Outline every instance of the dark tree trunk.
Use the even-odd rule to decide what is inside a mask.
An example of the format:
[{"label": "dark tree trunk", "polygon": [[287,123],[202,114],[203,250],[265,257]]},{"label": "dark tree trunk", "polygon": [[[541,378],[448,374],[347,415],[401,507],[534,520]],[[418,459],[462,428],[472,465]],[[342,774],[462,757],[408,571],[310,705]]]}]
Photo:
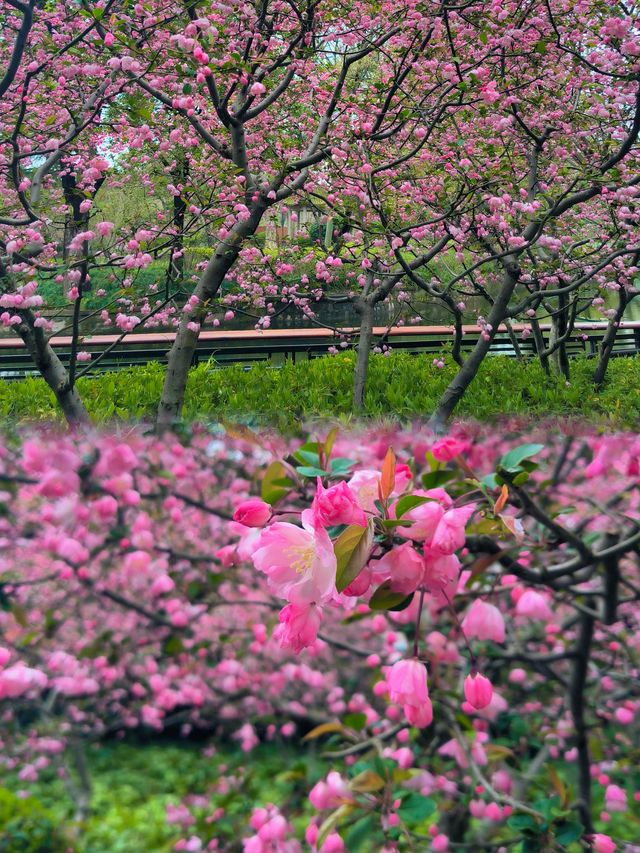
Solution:
[{"label": "dark tree trunk", "polygon": [[[157,416],[157,428],[162,429],[169,429],[178,422],[184,400],[189,370],[195,354],[199,334],[188,327],[191,320],[201,318],[195,316],[183,315],[177,332],[175,341],[169,353],[167,370]],[[267,208],[266,203],[255,205],[249,218],[245,221],[238,221],[224,241],[220,241],[194,291],[200,305],[216,296],[229,270],[236,261],[246,239],[255,233]]]},{"label": "dark tree trunk", "polygon": [[357,360],[354,379],[353,407],[355,412],[360,413],[364,412],[364,400],[366,381],[368,372],[369,358],[372,343],[373,331],[374,307],[365,298],[356,303],[356,308],[361,317],[359,338],[357,352]]},{"label": "dark tree trunk", "polygon": [[506,318],[510,300],[519,278],[520,270],[516,262],[505,259],[501,287],[486,321],[492,326],[486,340],[480,337],[475,347],[444,392],[429,422],[431,427],[437,432],[442,432],[458,403],[475,378],[482,363],[490,348],[499,326]]},{"label": "dark tree trunk", "polygon": [[599,353],[598,362],[593,375],[593,381],[597,388],[601,387],[604,381],[620,323],[629,300],[628,299],[625,290],[621,287],[618,293],[619,300],[615,315],[610,320],[599,348]]},{"label": "dark tree trunk", "polygon": [[22,339],[40,373],[54,393],[58,403],[68,423],[72,426],[77,426],[89,423],[89,416],[75,387],[71,384],[68,372],[49,343],[42,329],[35,326],[35,317],[29,309],[17,311],[23,322],[14,328]]}]

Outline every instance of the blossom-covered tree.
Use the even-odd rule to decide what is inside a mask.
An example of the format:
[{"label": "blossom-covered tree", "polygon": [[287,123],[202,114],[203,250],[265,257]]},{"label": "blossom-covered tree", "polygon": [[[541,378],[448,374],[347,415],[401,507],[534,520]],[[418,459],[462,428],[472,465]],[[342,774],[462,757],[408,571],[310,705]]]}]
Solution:
[{"label": "blossom-covered tree", "polygon": [[[453,355],[461,369],[440,404],[435,420],[446,421],[485,356],[500,323],[525,319],[544,365],[556,359],[566,371],[563,348],[578,312],[616,290],[620,308],[612,309],[611,338],[626,304],[635,294],[637,243],[638,28],[636,10],[624,4],[554,2],[513,4],[476,0],[463,7],[394,3],[236,5],[108,2],[93,5],[9,3],[7,31],[16,34],[0,44],[4,74],[2,120],[2,321],[21,335],[71,421],[86,417],[74,383],[91,365],[82,365],[83,297],[101,298],[91,280],[109,275],[123,286],[120,295],[103,294],[102,319],[125,335],[142,326],[169,323],[177,328],[157,419],[164,427],[178,417],[199,330],[244,310],[254,315],[259,330],[290,305],[315,322],[318,300],[336,298],[353,303],[361,318],[360,354],[355,389],[356,406],[362,402],[374,307],[395,291],[401,304],[410,304],[414,289],[443,304],[454,322]],[[318,220],[342,224],[325,246],[263,246],[260,231],[294,201],[315,210]],[[56,284],[70,299],[74,343],[68,370],[48,347],[41,292],[45,281]],[[460,351],[462,319],[475,317],[484,331],[466,361]],[[135,190],[147,194],[147,207],[131,204],[110,221],[110,199]],[[207,245],[195,271],[187,271],[183,257],[195,240]],[[141,292],[136,283],[142,272],[163,261],[166,270]],[[346,291],[338,298],[327,293],[339,272],[345,279]],[[543,341],[539,322],[552,318],[552,340]],[[610,339],[595,379],[601,383]],[[470,297],[483,307],[467,309]]]}]

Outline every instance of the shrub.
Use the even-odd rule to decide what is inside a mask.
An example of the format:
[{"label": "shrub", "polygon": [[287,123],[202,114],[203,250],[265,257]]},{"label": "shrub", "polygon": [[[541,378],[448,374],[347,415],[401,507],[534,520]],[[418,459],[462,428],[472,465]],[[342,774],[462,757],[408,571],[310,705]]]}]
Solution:
[{"label": "shrub", "polygon": [[8,790],[0,787],[0,853],[65,853],[73,849],[58,828],[52,815],[44,809],[38,800],[32,797],[21,799]]},{"label": "shrub", "polygon": [[[185,420],[245,419],[249,412],[253,423],[292,430],[301,422],[321,418],[352,419],[353,352],[295,363],[287,362],[279,369],[264,363],[247,368],[239,364],[218,369],[213,361],[191,370],[184,408]],[[459,416],[490,420],[514,416],[584,417],[604,427],[638,426],[640,406],[640,357],[614,359],[610,366],[606,385],[597,391],[591,381],[593,362],[582,358],[572,362],[573,381],[567,385],[562,377],[547,377],[536,361],[519,362],[499,356],[487,359],[456,412]],[[428,417],[456,369],[452,362],[440,370],[433,366],[430,357],[395,353],[390,357],[372,356],[365,403],[365,415],[379,419],[389,417],[402,421]],[[81,379],[77,386],[95,421],[153,419],[161,391],[165,368],[157,363]],[[16,419],[45,420],[58,415],[53,394],[39,377],[0,385],[0,418],[11,421]]]}]

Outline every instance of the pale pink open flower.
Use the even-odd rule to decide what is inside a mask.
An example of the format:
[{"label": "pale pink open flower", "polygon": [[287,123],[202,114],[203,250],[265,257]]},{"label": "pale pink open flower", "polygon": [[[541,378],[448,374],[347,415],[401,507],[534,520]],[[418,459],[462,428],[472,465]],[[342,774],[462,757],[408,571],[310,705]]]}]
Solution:
[{"label": "pale pink open flower", "polygon": [[407,542],[393,548],[380,559],[370,564],[376,578],[381,581],[389,580],[392,591],[407,595],[416,590],[422,581],[424,573],[424,560],[411,543]]},{"label": "pale pink open flower", "polygon": [[446,602],[450,602],[454,596],[456,592],[460,570],[460,562],[455,554],[444,555],[425,547],[424,552],[424,571],[422,583],[430,593]]},{"label": "pale pink open flower", "polygon": [[[419,541],[431,541],[441,520],[444,516],[445,510],[441,504],[435,499],[431,499],[421,504],[403,514],[402,519],[412,522],[411,526],[400,528],[402,536]],[[413,493],[418,497],[430,497],[428,492],[420,490]]]},{"label": "pale pink open flower", "polygon": [[47,676],[42,671],[28,667],[19,663],[0,672],[0,699],[5,698],[16,698],[26,693],[31,690],[39,690],[45,688],[48,682]]},{"label": "pale pink open flower", "polygon": [[505,629],[504,618],[497,607],[477,598],[471,605],[462,622],[462,628],[467,636],[482,640],[491,640],[498,643],[503,643],[505,639]]},{"label": "pale pink open flower", "polygon": [[331,599],[335,591],[336,559],[332,543],[324,528],[318,523],[312,510],[306,510],[301,514],[302,528],[287,522],[276,522],[261,532],[251,558],[256,569],[267,576],[269,589],[275,594],[293,604],[320,604]]},{"label": "pale pink open flower", "polygon": [[462,507],[450,509],[444,513],[429,544],[430,549],[445,555],[452,554],[463,546],[465,542],[465,527],[476,508],[473,503]]},{"label": "pale pink open flower", "polygon": [[[363,469],[356,472],[347,483],[351,491],[355,496],[359,504],[365,511],[378,514],[375,503],[379,498],[379,486],[382,474],[377,470]],[[406,464],[398,464],[396,468],[393,495],[397,496],[403,493],[411,480],[412,473]]]}]

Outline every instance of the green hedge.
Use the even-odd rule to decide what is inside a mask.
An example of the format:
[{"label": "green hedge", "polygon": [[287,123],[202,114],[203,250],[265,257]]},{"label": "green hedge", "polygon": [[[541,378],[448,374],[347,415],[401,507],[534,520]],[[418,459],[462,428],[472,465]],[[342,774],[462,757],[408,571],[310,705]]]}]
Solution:
[{"label": "green hedge", "polygon": [[39,801],[33,797],[21,798],[7,789],[0,788],[0,853],[72,853],[73,849],[68,838],[62,832],[55,817],[43,807]]},{"label": "green hedge", "polygon": [[[278,370],[261,363],[245,371],[240,364],[219,369],[206,364],[191,370],[184,411],[185,420],[251,419],[255,423],[291,429],[300,421],[324,417],[351,419],[354,353],[346,353],[296,364],[288,363]],[[504,357],[492,357],[487,359],[455,414],[489,421],[504,416],[540,416],[585,417],[603,426],[634,427],[640,423],[640,357],[612,359],[605,387],[598,392],[591,382],[594,361],[572,360],[572,383],[558,377],[547,378],[536,361],[520,362]],[[433,366],[431,357],[395,353],[390,357],[372,356],[366,398],[366,414],[378,418],[409,419],[428,417],[455,370],[451,363],[441,370]],[[80,380],[78,388],[92,416],[98,423],[115,418],[129,421],[152,420],[162,388],[164,367],[154,364]],[[53,396],[41,379],[30,378],[22,381],[0,383],[0,417],[9,422],[21,419],[46,420],[59,416]]]}]

